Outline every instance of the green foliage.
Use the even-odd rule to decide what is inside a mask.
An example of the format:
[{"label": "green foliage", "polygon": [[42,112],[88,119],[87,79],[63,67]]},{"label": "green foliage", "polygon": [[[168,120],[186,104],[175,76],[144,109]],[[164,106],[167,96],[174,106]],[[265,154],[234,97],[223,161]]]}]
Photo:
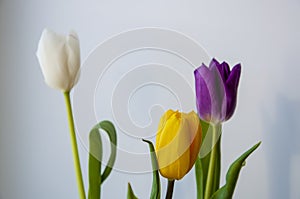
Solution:
[{"label": "green foliage", "polygon": [[249,155],[255,151],[259,146],[262,143],[260,142],[259,142],[243,154],[234,162],[233,162],[228,171],[226,177],[226,184],[214,193],[212,197],[210,198],[215,199],[231,199],[233,195],[234,191],[238,178],[241,168],[245,165],[245,161]]},{"label": "green foliage", "polygon": [[[197,199],[203,199],[206,187],[207,178],[210,161],[211,152],[210,152],[203,157],[198,157],[195,163],[195,168],[197,195]],[[212,126],[208,123],[200,119],[200,121],[202,129],[202,143],[205,139],[205,138],[209,137],[208,133],[212,133]],[[217,171],[214,173],[220,173],[220,155],[221,157],[220,148],[220,138],[216,144],[217,149],[216,160],[216,165],[215,170]],[[215,179],[214,178],[213,192],[215,192],[219,187],[219,175],[214,175]],[[210,142],[209,147],[211,147],[211,143]],[[209,146],[204,146],[207,147]]]},{"label": "green foliage", "polygon": [[88,198],[91,199],[99,199],[100,197],[101,176],[101,163],[102,162],[98,161],[102,159],[102,144],[100,134],[99,134],[97,129],[93,129],[90,133],[89,137],[90,143],[89,163],[89,183]]},{"label": "green foliage", "polygon": [[[90,131],[89,140],[90,144],[89,159],[89,186],[88,199],[99,199],[101,196],[101,185],[107,178],[111,172],[113,166],[116,158],[116,154],[117,138],[116,131],[113,124],[109,121],[103,121],[92,127],[94,128]],[[100,129],[103,129],[107,133],[110,140],[111,146],[111,152],[109,160],[107,165],[102,174],[101,173],[101,164],[103,151],[102,147],[102,143],[100,133]]]},{"label": "green foliage", "polygon": [[152,187],[150,198],[151,199],[160,199],[161,192],[160,179],[158,169],[158,164],[156,155],[154,147],[151,141],[145,140],[143,139],[144,142],[148,143],[151,154],[151,158],[153,173],[152,171],[153,176]]},{"label": "green foliage", "polygon": [[138,199],[134,194],[134,193],[130,184],[129,182],[128,184],[127,198],[128,199]]}]

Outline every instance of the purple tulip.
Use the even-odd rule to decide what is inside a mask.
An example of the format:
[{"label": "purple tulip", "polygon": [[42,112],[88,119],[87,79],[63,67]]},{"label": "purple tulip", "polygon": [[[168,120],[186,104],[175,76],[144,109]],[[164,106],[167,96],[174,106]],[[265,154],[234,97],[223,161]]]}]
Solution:
[{"label": "purple tulip", "polygon": [[231,118],[234,112],[236,105],[237,92],[241,71],[241,65],[239,64],[235,65],[231,71],[228,64],[224,62],[220,64],[216,59],[212,59],[212,60],[208,68],[204,63],[198,68],[194,72],[195,78],[196,94],[196,98],[198,113],[201,119],[207,121],[207,122],[218,123],[226,121]]}]

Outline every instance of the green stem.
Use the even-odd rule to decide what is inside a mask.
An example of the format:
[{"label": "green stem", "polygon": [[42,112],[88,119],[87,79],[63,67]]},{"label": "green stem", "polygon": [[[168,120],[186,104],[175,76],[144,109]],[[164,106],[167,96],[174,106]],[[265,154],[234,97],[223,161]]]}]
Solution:
[{"label": "green stem", "polygon": [[71,104],[70,97],[70,93],[68,92],[64,92],[64,95],[67,112],[68,118],[68,122],[70,131],[72,150],[74,162],[74,165],[75,169],[76,177],[80,199],[84,199],[86,198],[85,194],[83,181],[82,176],[80,163],[77,145],[76,136],[75,131],[74,122]]},{"label": "green stem", "polygon": [[168,185],[166,197],[165,199],[172,199],[174,186],[175,180],[168,180]]},{"label": "green stem", "polygon": [[214,180],[214,176],[216,164],[217,149],[216,144],[217,134],[217,130],[216,125],[212,125],[212,149],[210,157],[208,172],[206,184],[205,194],[204,195],[204,199],[209,199],[213,193]]}]

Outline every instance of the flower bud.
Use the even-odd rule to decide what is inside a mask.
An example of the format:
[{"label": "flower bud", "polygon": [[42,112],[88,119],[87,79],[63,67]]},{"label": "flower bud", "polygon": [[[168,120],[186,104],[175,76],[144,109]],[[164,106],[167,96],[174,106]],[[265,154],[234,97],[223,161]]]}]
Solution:
[{"label": "flower bud", "polygon": [[194,164],[198,155],[200,149],[201,141],[202,131],[199,119],[196,113],[193,111],[187,114],[178,112],[178,111],[169,110],[161,117],[159,125],[156,140],[156,144],[155,149],[157,157],[160,174],[165,177],[171,180],[178,180],[182,178],[190,171]]},{"label": "flower bud", "polygon": [[49,30],[45,29],[42,34],[39,42],[38,47],[36,54],[46,83],[49,87],[63,91],[63,92],[70,91],[77,82],[79,77],[80,69],[80,54],[79,41],[77,35],[73,32],[66,36],[58,34]]},{"label": "flower bud", "polygon": [[198,68],[194,72],[195,77],[196,97],[197,106],[199,117],[203,120],[207,122],[215,123],[220,123],[226,121],[231,118],[233,114],[236,107],[237,93],[241,71],[241,65],[239,64],[235,65],[231,71],[228,64],[224,62],[220,64],[216,59],[213,59],[208,67],[203,64]]}]

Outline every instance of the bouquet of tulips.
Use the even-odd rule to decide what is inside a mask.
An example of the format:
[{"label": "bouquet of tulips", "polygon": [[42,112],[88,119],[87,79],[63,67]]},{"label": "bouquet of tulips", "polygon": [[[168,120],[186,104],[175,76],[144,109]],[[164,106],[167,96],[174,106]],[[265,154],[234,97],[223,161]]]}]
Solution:
[{"label": "bouquet of tulips", "polygon": [[[193,111],[186,113],[170,110],[164,113],[160,120],[158,127],[155,146],[148,140],[143,140],[149,147],[153,171],[152,189],[149,198],[156,199],[161,198],[161,192],[160,175],[169,180],[165,198],[170,199],[173,195],[174,184],[176,180],[180,180],[194,167],[196,180],[197,194],[197,199],[232,199],[239,174],[248,156],[258,148],[260,141],[244,153],[231,164],[226,175],[226,183],[220,187],[221,149],[222,124],[231,118],[236,108],[238,87],[241,73],[241,65],[237,64],[231,70],[226,62],[220,63],[213,58],[208,68],[204,63],[194,71],[195,81],[197,113]],[[89,187],[88,194],[85,193],[80,165],[70,95],[70,91],[76,84],[79,78],[80,70],[80,52],[78,36],[73,32],[66,36],[44,29],[38,46],[37,55],[46,84],[52,88],[60,90],[64,94],[69,122],[74,164],[80,199],[99,199],[101,195],[101,184],[107,179],[111,172],[116,158],[117,134],[113,123],[109,121],[101,121],[91,129],[89,136],[90,145],[89,150]],[[102,145],[100,133],[100,129],[104,130],[108,135],[111,142],[111,152],[108,164],[105,169],[101,170],[102,152]],[[127,199],[133,199],[138,198],[134,193],[133,189],[128,182]]]}]

